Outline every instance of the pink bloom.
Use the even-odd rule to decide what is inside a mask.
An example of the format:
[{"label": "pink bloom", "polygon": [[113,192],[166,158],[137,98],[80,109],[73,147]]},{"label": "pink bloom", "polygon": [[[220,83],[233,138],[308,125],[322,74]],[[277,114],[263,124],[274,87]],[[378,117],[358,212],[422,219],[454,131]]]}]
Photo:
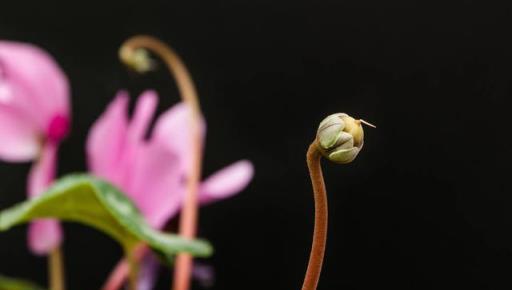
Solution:
[{"label": "pink bloom", "polygon": [[[27,189],[30,197],[36,196],[44,191],[54,178],[56,169],[56,154],[60,142],[68,133],[70,118],[69,89],[66,77],[51,56],[37,47],[27,44],[5,41],[0,41],[0,145],[0,160],[11,162],[20,162],[35,161],[29,174]],[[61,229],[55,220],[41,220],[31,224],[29,231],[29,245],[32,251],[37,254],[43,254],[47,253],[59,244],[62,238]]]},{"label": "pink bloom", "polygon": [[[189,110],[182,102],[165,112],[158,118],[150,136],[148,131],[157,106],[158,98],[154,91],[146,91],[139,97],[132,119],[128,119],[128,95],[124,92],[120,92],[104,113],[93,126],[89,135],[86,149],[91,172],[119,187],[132,199],[141,211],[150,225],[156,228],[162,228],[167,221],[178,213],[181,206],[185,191],[186,172],[191,160],[191,147],[189,143]],[[247,186],[253,175],[253,167],[249,161],[241,160],[223,169],[206,179],[200,186],[199,199],[202,204],[229,197],[237,193]],[[205,125],[203,121],[203,132],[205,132]]]}]

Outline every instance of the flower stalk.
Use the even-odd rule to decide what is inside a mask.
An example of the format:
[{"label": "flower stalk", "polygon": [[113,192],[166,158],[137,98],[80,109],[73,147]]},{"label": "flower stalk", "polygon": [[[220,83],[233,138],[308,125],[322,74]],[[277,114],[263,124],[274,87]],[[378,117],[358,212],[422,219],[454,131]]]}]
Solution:
[{"label": "flower stalk", "polygon": [[[132,271],[132,266],[130,262],[124,259],[118,263],[101,289],[104,290],[111,290],[120,289],[126,279],[127,275],[130,276],[130,271]],[[149,250],[146,245],[141,245],[136,247],[134,251],[131,254],[132,263],[138,263],[142,258]]]},{"label": "flower stalk", "polygon": [[[157,39],[149,36],[136,36],[127,40],[122,46],[120,50],[120,57],[123,62],[139,72],[145,72],[149,70],[154,66],[152,62],[145,51],[148,50],[161,58],[167,66],[170,72],[175,78],[182,100],[190,107],[191,111],[190,117],[191,143],[194,152],[187,176],[187,188],[180,220],[179,232],[183,237],[191,239],[195,237],[196,233],[196,227],[198,216],[198,201],[197,194],[199,187],[201,168],[202,150],[200,126],[201,114],[198,96],[191,77],[184,64],[179,57],[169,46]],[[177,257],[173,282],[173,289],[178,290],[187,290],[190,285],[190,278],[192,267],[192,257],[187,254],[181,254]]]},{"label": "flower stalk", "polygon": [[312,247],[303,285],[301,290],[316,290],[319,280],[322,268],[324,257],[327,238],[328,222],[328,202],[325,184],[321,166],[321,157],[323,156],[333,162],[340,164],[344,164],[352,162],[356,157],[362,148],[364,141],[364,133],[362,127],[362,123],[375,128],[375,126],[363,120],[356,120],[346,114],[341,113],[330,115],[321,122],[315,139],[309,147],[306,158],[313,190],[315,206],[315,217]]},{"label": "flower stalk", "polygon": [[63,264],[63,256],[62,251],[60,246],[58,246],[49,253],[48,262],[48,267],[49,271],[48,275],[49,279],[49,289],[54,290],[65,290],[65,276]]},{"label": "flower stalk", "polygon": [[136,255],[136,251],[125,250],[125,256],[127,260],[129,267],[128,288],[128,290],[137,290],[138,286],[138,285],[139,264]]},{"label": "flower stalk", "polygon": [[308,265],[302,289],[305,290],[314,290],[317,286],[323,262],[327,237],[328,215],[328,206],[326,190],[321,167],[321,156],[322,156],[318,150],[318,144],[316,139],[310,146],[307,152],[307,162],[310,176],[313,188],[315,207],[315,218],[313,238],[313,242]]}]

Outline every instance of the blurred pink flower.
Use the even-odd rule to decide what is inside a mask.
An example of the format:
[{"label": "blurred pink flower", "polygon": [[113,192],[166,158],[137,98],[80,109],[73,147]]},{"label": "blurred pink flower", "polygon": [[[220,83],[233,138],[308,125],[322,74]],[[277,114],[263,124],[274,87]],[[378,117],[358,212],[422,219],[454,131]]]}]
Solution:
[{"label": "blurred pink flower", "polygon": [[[69,89],[66,77],[52,57],[37,47],[28,44],[6,41],[0,41],[0,145],[0,160],[11,162],[23,162],[34,161],[28,179],[27,191],[31,198],[43,192],[54,179],[56,168],[56,154],[60,142],[68,133],[70,121]],[[37,221],[31,224],[29,230],[29,247],[35,254],[45,254],[60,244],[62,237],[62,230],[56,221],[50,219]]]},{"label": "blurred pink flower", "polygon": [[[89,134],[86,147],[89,168],[92,173],[114,184],[126,193],[139,208],[149,224],[155,228],[161,228],[179,212],[184,197],[188,168],[191,164],[193,153],[189,133],[189,110],[185,104],[179,103],[162,114],[156,121],[151,133],[149,129],[157,106],[158,98],[154,91],[146,91],[138,99],[132,118],[128,117],[129,96],[121,90],[103,114],[92,127]],[[217,172],[202,182],[198,198],[201,205],[234,195],[247,186],[253,175],[253,164],[246,160],[241,160]],[[103,289],[117,289],[126,278],[128,271],[128,263],[120,262],[113,272]],[[156,272],[143,263],[141,273],[145,273],[141,283],[146,284],[144,289],[150,289]],[[202,121],[203,140],[206,130],[204,121]],[[146,251],[142,250],[140,254],[145,255]]]},{"label": "blurred pink flower", "polygon": [[[120,92],[93,126],[89,134],[86,148],[89,166],[92,173],[114,184],[126,193],[139,208],[149,224],[156,228],[162,228],[168,220],[179,212],[185,192],[187,168],[190,164],[192,151],[189,142],[189,112],[187,107],[182,103],[176,105],[165,112],[158,118],[150,136],[148,131],[157,106],[158,98],[154,91],[146,91],[139,97],[132,119],[128,119],[128,96],[126,92]],[[253,166],[249,161],[241,160],[219,171],[203,181],[200,187],[199,200],[201,205],[234,195],[247,186],[253,175]],[[203,121],[202,128],[204,136],[205,126]]]}]

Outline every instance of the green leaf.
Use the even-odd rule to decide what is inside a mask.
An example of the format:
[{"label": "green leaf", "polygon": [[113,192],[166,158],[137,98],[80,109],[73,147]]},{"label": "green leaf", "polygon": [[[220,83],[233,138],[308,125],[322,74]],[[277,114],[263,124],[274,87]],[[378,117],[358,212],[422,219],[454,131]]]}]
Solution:
[{"label": "green leaf", "polygon": [[160,232],[153,229],[147,224],[138,210],[126,196],[113,186],[108,183],[86,174],[74,174],[60,179],[44,194],[0,212],[0,231],[5,231],[16,225],[40,218],[56,218],[61,220],[81,223],[95,228],[109,235],[120,243],[128,255],[140,242],[146,243],[157,253],[165,256],[168,263],[177,252],[186,252],[196,256],[205,257],[211,255],[212,249],[207,241],[185,239],[179,236]]},{"label": "green leaf", "polygon": [[16,279],[10,278],[0,275],[0,290],[43,290],[43,288],[30,282],[23,280]]}]

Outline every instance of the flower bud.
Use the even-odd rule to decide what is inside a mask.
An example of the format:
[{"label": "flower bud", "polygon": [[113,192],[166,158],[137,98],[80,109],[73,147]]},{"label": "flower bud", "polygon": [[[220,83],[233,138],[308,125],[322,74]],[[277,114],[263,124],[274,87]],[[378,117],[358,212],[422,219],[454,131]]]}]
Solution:
[{"label": "flower bud", "polygon": [[364,140],[364,134],[361,122],[360,120],[356,120],[348,115],[343,113],[336,113],[327,117],[320,123],[316,137],[319,150],[324,157],[336,163],[343,164],[349,163],[353,161],[363,146]]}]

